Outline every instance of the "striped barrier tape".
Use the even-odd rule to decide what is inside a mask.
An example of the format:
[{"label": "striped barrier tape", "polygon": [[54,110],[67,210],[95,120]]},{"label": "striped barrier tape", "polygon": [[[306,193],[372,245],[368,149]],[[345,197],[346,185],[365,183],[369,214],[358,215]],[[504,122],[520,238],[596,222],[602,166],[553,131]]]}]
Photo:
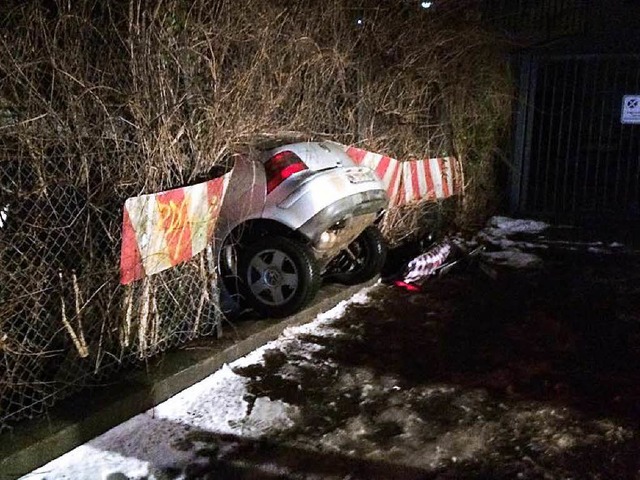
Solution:
[{"label": "striped barrier tape", "polygon": [[356,164],[370,167],[378,176],[386,187],[391,207],[424,200],[438,200],[462,193],[461,166],[458,160],[454,157],[432,158],[423,160],[399,161],[390,157],[368,151],[355,147],[345,147],[345,151]]},{"label": "striped barrier tape", "polygon": [[435,273],[437,269],[443,265],[451,252],[451,245],[447,242],[442,242],[434,246],[428,251],[412,260],[407,266],[405,270],[404,277],[402,281],[407,284],[417,283],[427,278]]}]

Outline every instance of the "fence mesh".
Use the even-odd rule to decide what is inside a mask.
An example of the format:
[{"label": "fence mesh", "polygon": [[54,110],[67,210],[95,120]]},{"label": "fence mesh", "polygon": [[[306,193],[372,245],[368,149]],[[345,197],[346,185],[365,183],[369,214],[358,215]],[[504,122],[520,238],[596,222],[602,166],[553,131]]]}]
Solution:
[{"label": "fence mesh", "polygon": [[187,342],[196,337],[216,334],[221,317],[218,307],[218,293],[209,250],[203,252],[188,262],[130,285],[120,286],[117,267],[121,213],[115,208],[99,212],[92,211],[84,194],[75,186],[54,185],[21,193],[3,204],[4,219],[0,228],[0,257],[3,265],[0,271],[0,431],[20,419],[42,413],[57,400],[81,388],[97,384],[117,369]]}]

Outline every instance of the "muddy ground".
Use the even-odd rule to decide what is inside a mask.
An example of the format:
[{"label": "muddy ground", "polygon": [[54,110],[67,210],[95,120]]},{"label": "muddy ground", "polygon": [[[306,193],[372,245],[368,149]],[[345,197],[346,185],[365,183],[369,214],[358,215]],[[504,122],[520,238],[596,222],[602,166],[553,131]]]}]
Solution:
[{"label": "muddy ground", "polygon": [[[257,408],[266,399],[287,413],[281,428],[258,440],[193,431],[185,441],[204,461],[185,472],[189,478],[479,479],[640,479],[640,254],[616,244],[568,241],[560,230],[554,234],[514,236],[519,248],[536,254],[542,261],[524,270],[475,262],[425,284],[421,293],[408,292],[387,284],[372,289],[369,303],[350,306],[346,315],[334,321],[330,335],[302,334],[291,347],[266,351],[263,362],[234,370],[249,379],[249,408]],[[500,248],[488,242],[488,250]]]}]

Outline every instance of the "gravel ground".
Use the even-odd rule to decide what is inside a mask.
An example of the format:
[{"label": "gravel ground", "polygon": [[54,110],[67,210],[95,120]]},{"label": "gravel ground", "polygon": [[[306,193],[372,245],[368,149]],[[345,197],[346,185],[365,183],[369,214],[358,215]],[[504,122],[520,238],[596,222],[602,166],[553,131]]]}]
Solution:
[{"label": "gravel ground", "polygon": [[[215,381],[225,400],[215,399],[216,413],[193,405],[214,394],[205,386],[174,399],[172,406],[159,407],[127,427],[91,442],[93,450],[108,450],[146,462],[136,473],[116,464],[104,478],[327,479],[640,479],[640,253],[618,243],[579,238],[578,231],[514,225],[507,219],[496,219],[477,239],[488,247],[479,260],[424,283],[421,292],[409,292],[392,285],[378,284],[345,307],[345,311],[296,330],[224,370]],[[45,467],[40,478],[80,478],[67,462],[67,467]],[[186,410],[179,420],[167,413],[177,408]],[[155,423],[154,429],[142,428],[142,423]]]}]

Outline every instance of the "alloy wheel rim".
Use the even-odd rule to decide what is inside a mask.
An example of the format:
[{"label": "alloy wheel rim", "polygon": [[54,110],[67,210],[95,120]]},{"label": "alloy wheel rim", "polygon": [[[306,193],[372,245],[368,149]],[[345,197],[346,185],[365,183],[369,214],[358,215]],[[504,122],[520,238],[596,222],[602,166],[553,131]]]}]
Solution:
[{"label": "alloy wheel rim", "polygon": [[265,249],[254,255],[250,262],[247,277],[249,287],[253,295],[262,303],[272,306],[280,306],[286,304],[296,293],[299,282],[298,269],[290,256],[280,250],[274,249]]}]

